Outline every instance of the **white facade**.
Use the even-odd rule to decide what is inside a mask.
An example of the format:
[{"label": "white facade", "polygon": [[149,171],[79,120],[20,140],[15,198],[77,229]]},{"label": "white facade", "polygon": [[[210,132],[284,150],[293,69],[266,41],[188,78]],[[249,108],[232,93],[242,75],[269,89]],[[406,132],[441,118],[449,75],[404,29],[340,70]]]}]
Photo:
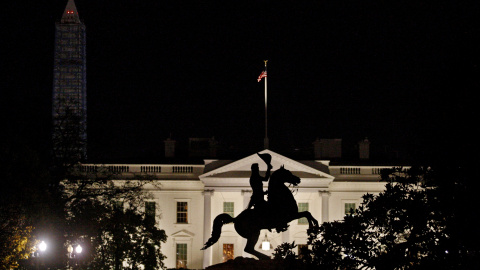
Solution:
[{"label": "white facade", "polygon": [[[205,251],[200,250],[210,236],[214,217],[233,207],[234,217],[247,207],[251,194],[249,182],[251,164],[258,163],[262,175],[266,170],[266,166],[256,153],[237,161],[219,160],[205,160],[205,164],[199,165],[144,164],[140,165],[124,164],[106,164],[120,169],[121,175],[127,179],[135,179],[136,175],[155,174],[156,184],[144,188],[153,195],[150,201],[156,202],[156,220],[160,228],[164,229],[168,237],[167,241],[162,247],[162,251],[167,257],[165,263],[168,268],[175,268],[178,261],[190,269],[202,269],[211,265],[223,262],[224,244],[233,249],[233,256],[251,257],[243,251],[246,241],[236,233],[232,224],[224,225],[218,242]],[[306,207],[319,222],[344,219],[346,208],[359,205],[362,201],[362,196],[367,193],[377,194],[384,190],[385,183],[380,181],[379,170],[390,166],[330,166],[329,161],[296,161],[268,150],[261,151],[272,156],[273,171],[283,166],[301,179],[301,183],[293,190],[296,201]],[[263,230],[256,246],[257,250],[270,255],[276,246],[282,243],[295,241],[296,244],[306,244],[308,225],[295,220],[290,222],[288,231],[279,233]],[[262,251],[260,247],[265,235],[273,247],[270,251]],[[179,249],[187,258],[176,257]],[[187,206],[186,215],[184,209],[185,204]]]}]

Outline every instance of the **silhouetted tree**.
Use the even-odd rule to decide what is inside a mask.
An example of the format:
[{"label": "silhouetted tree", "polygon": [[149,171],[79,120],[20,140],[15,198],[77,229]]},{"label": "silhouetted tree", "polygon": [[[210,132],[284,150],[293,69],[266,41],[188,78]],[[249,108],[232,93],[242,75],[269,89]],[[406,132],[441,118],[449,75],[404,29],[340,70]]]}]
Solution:
[{"label": "silhouetted tree", "polygon": [[68,206],[69,216],[68,221],[70,229],[67,241],[70,244],[81,244],[87,250],[70,263],[80,263],[93,269],[142,269],[139,265],[143,265],[144,269],[153,269],[164,268],[163,261],[165,257],[161,252],[161,243],[166,241],[166,233],[160,229],[148,218],[142,206],[146,195],[135,190],[131,190],[111,196],[103,195],[101,197],[89,196],[73,200]]},{"label": "silhouetted tree", "polygon": [[[148,195],[142,188],[146,183],[153,183],[150,179],[143,177],[133,181],[124,180],[104,166],[98,166],[93,173],[82,170],[84,142],[79,117],[67,109],[65,113],[56,115],[55,122],[63,124],[56,127],[52,145],[53,146],[51,163],[45,162],[40,167],[38,159],[15,148],[10,152],[2,150],[2,181],[0,213],[2,217],[1,223],[2,229],[0,238],[2,262],[8,262],[7,267],[13,267],[19,259],[27,259],[19,262],[22,268],[34,268],[39,260],[28,259],[26,255],[31,253],[31,247],[37,239],[45,240],[48,244],[47,252],[42,255],[42,264],[49,268],[88,267],[95,269],[138,269],[141,264],[147,269],[162,269],[164,256],[160,251],[160,244],[166,240],[166,233],[144,216],[143,204]],[[83,247],[83,252],[72,258],[67,257],[67,246],[79,244]],[[114,206],[120,201],[125,203],[124,212]]]},{"label": "silhouetted tree", "polygon": [[[429,168],[414,168],[407,170],[397,168],[383,171],[382,178],[386,183],[385,191],[376,196],[369,194],[363,195],[363,202],[357,210],[346,216],[344,220],[324,223],[319,228],[309,231],[309,241],[310,249],[303,250],[301,261],[310,268],[335,269],[474,269],[478,264],[475,259],[479,248],[468,243],[469,239],[457,236],[463,232],[457,227],[467,227],[457,224],[471,221],[465,216],[458,218],[464,211],[457,207],[466,207],[457,204],[459,199],[466,202],[465,196],[469,196],[460,183],[465,183],[465,175],[455,174],[448,170],[442,169],[436,171]],[[276,257],[282,258],[286,255],[285,250],[278,249]],[[478,231],[469,231],[471,236],[478,235]],[[447,180],[446,175],[453,177]],[[457,174],[462,170],[456,170]]]}]

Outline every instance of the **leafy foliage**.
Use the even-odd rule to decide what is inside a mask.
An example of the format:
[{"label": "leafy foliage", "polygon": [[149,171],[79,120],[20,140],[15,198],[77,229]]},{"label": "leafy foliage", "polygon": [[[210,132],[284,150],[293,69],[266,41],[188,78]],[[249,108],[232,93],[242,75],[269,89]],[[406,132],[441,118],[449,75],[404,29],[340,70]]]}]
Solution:
[{"label": "leafy foliage", "polygon": [[115,179],[115,175],[109,174],[107,168],[99,168],[95,174],[76,173],[64,181],[66,205],[68,214],[69,234],[67,241],[71,244],[81,243],[88,251],[75,261],[94,269],[143,269],[153,269],[164,268],[163,261],[166,257],[160,252],[161,243],[166,241],[166,235],[164,230],[159,229],[145,213],[144,208],[144,202],[149,199],[148,194],[142,190],[143,186],[152,181],[146,180],[137,180],[131,181]]},{"label": "leafy foliage", "polygon": [[[474,259],[474,254],[478,254],[478,248],[473,246],[467,249],[464,244],[465,240],[454,236],[456,230],[452,227],[459,221],[456,215],[459,210],[451,207],[454,199],[458,195],[455,188],[447,190],[438,181],[433,180],[442,177],[430,168],[413,168],[409,170],[395,168],[382,172],[382,179],[386,181],[385,191],[377,195],[367,194],[363,196],[363,202],[354,214],[345,216],[344,220],[324,223],[320,227],[308,231],[310,250],[304,250],[301,260],[305,265],[313,268],[332,269],[422,269],[430,268],[447,269],[473,269],[472,265],[477,265]],[[276,256],[281,257],[286,254],[286,250],[279,250]]]},{"label": "leafy foliage", "polygon": [[[7,230],[3,231],[0,236],[2,240],[0,250],[0,269],[8,269],[17,268],[19,265],[18,261],[28,258],[34,248],[35,241],[32,242],[31,235],[33,228],[32,226],[26,226],[23,224],[10,224],[11,227]],[[22,223],[19,219],[18,221]]]},{"label": "leafy foliage", "polygon": [[278,259],[290,261],[288,260],[294,260],[296,257],[295,253],[292,250],[298,246],[296,245],[294,241],[293,243],[283,243],[277,247],[275,249],[275,254],[274,259]]},{"label": "leafy foliage", "polygon": [[93,269],[142,269],[140,265],[145,266],[145,269],[153,269],[164,268],[163,261],[166,257],[160,252],[161,243],[166,241],[166,235],[164,231],[159,229],[141,212],[131,203],[126,209],[120,208],[114,203],[88,199],[76,204],[72,209],[72,215],[69,221],[72,228],[71,233],[68,238],[68,242],[74,244],[80,244],[88,249],[84,256],[79,259],[83,265],[87,265]]}]

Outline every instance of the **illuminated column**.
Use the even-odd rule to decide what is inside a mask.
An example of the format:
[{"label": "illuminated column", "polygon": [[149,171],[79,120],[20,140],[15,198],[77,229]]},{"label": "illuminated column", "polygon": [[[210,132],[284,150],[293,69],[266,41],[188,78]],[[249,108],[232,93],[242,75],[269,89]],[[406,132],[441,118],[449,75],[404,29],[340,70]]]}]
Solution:
[{"label": "illuminated column", "polygon": [[319,192],[322,198],[322,223],[324,222],[328,222],[329,220],[329,198],[331,194],[329,191],[321,190]]},{"label": "illuminated column", "polygon": [[[243,209],[246,209],[248,206],[252,194],[252,190],[242,190],[241,193],[243,197]],[[252,257],[251,254],[247,253],[243,250],[242,251],[242,256],[245,257]],[[246,246],[247,240],[246,239],[242,237],[242,247],[244,247]]]},{"label": "illuminated column", "polygon": [[[211,228],[212,224],[211,217],[211,197],[214,193],[214,191],[212,190],[204,190],[203,194],[204,196],[204,241],[202,242],[206,243],[210,237],[211,235]],[[212,249],[211,247],[203,251],[204,252],[203,261],[203,268],[205,268],[211,265],[212,261]]]},{"label": "illuminated column", "polygon": [[281,233],[282,240],[283,244],[285,242],[290,242],[289,237],[289,230],[282,232]]}]

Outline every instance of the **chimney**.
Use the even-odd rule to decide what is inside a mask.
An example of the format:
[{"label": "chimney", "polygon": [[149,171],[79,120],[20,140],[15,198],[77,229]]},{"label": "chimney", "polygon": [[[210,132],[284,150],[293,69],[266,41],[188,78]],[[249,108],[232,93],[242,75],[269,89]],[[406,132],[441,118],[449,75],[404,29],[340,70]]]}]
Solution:
[{"label": "chimney", "polygon": [[318,138],[313,142],[314,148],[314,155],[315,159],[319,159],[328,158],[330,159],[341,158],[342,148],[342,139],[318,139]]},{"label": "chimney", "polygon": [[359,158],[362,160],[368,160],[369,158],[369,149],[370,143],[367,137],[364,137],[366,138],[358,143],[359,149]]},{"label": "chimney", "polygon": [[172,138],[166,138],[168,139],[164,140],[165,148],[165,157],[174,157],[175,155],[175,147],[176,141],[171,139]]}]

